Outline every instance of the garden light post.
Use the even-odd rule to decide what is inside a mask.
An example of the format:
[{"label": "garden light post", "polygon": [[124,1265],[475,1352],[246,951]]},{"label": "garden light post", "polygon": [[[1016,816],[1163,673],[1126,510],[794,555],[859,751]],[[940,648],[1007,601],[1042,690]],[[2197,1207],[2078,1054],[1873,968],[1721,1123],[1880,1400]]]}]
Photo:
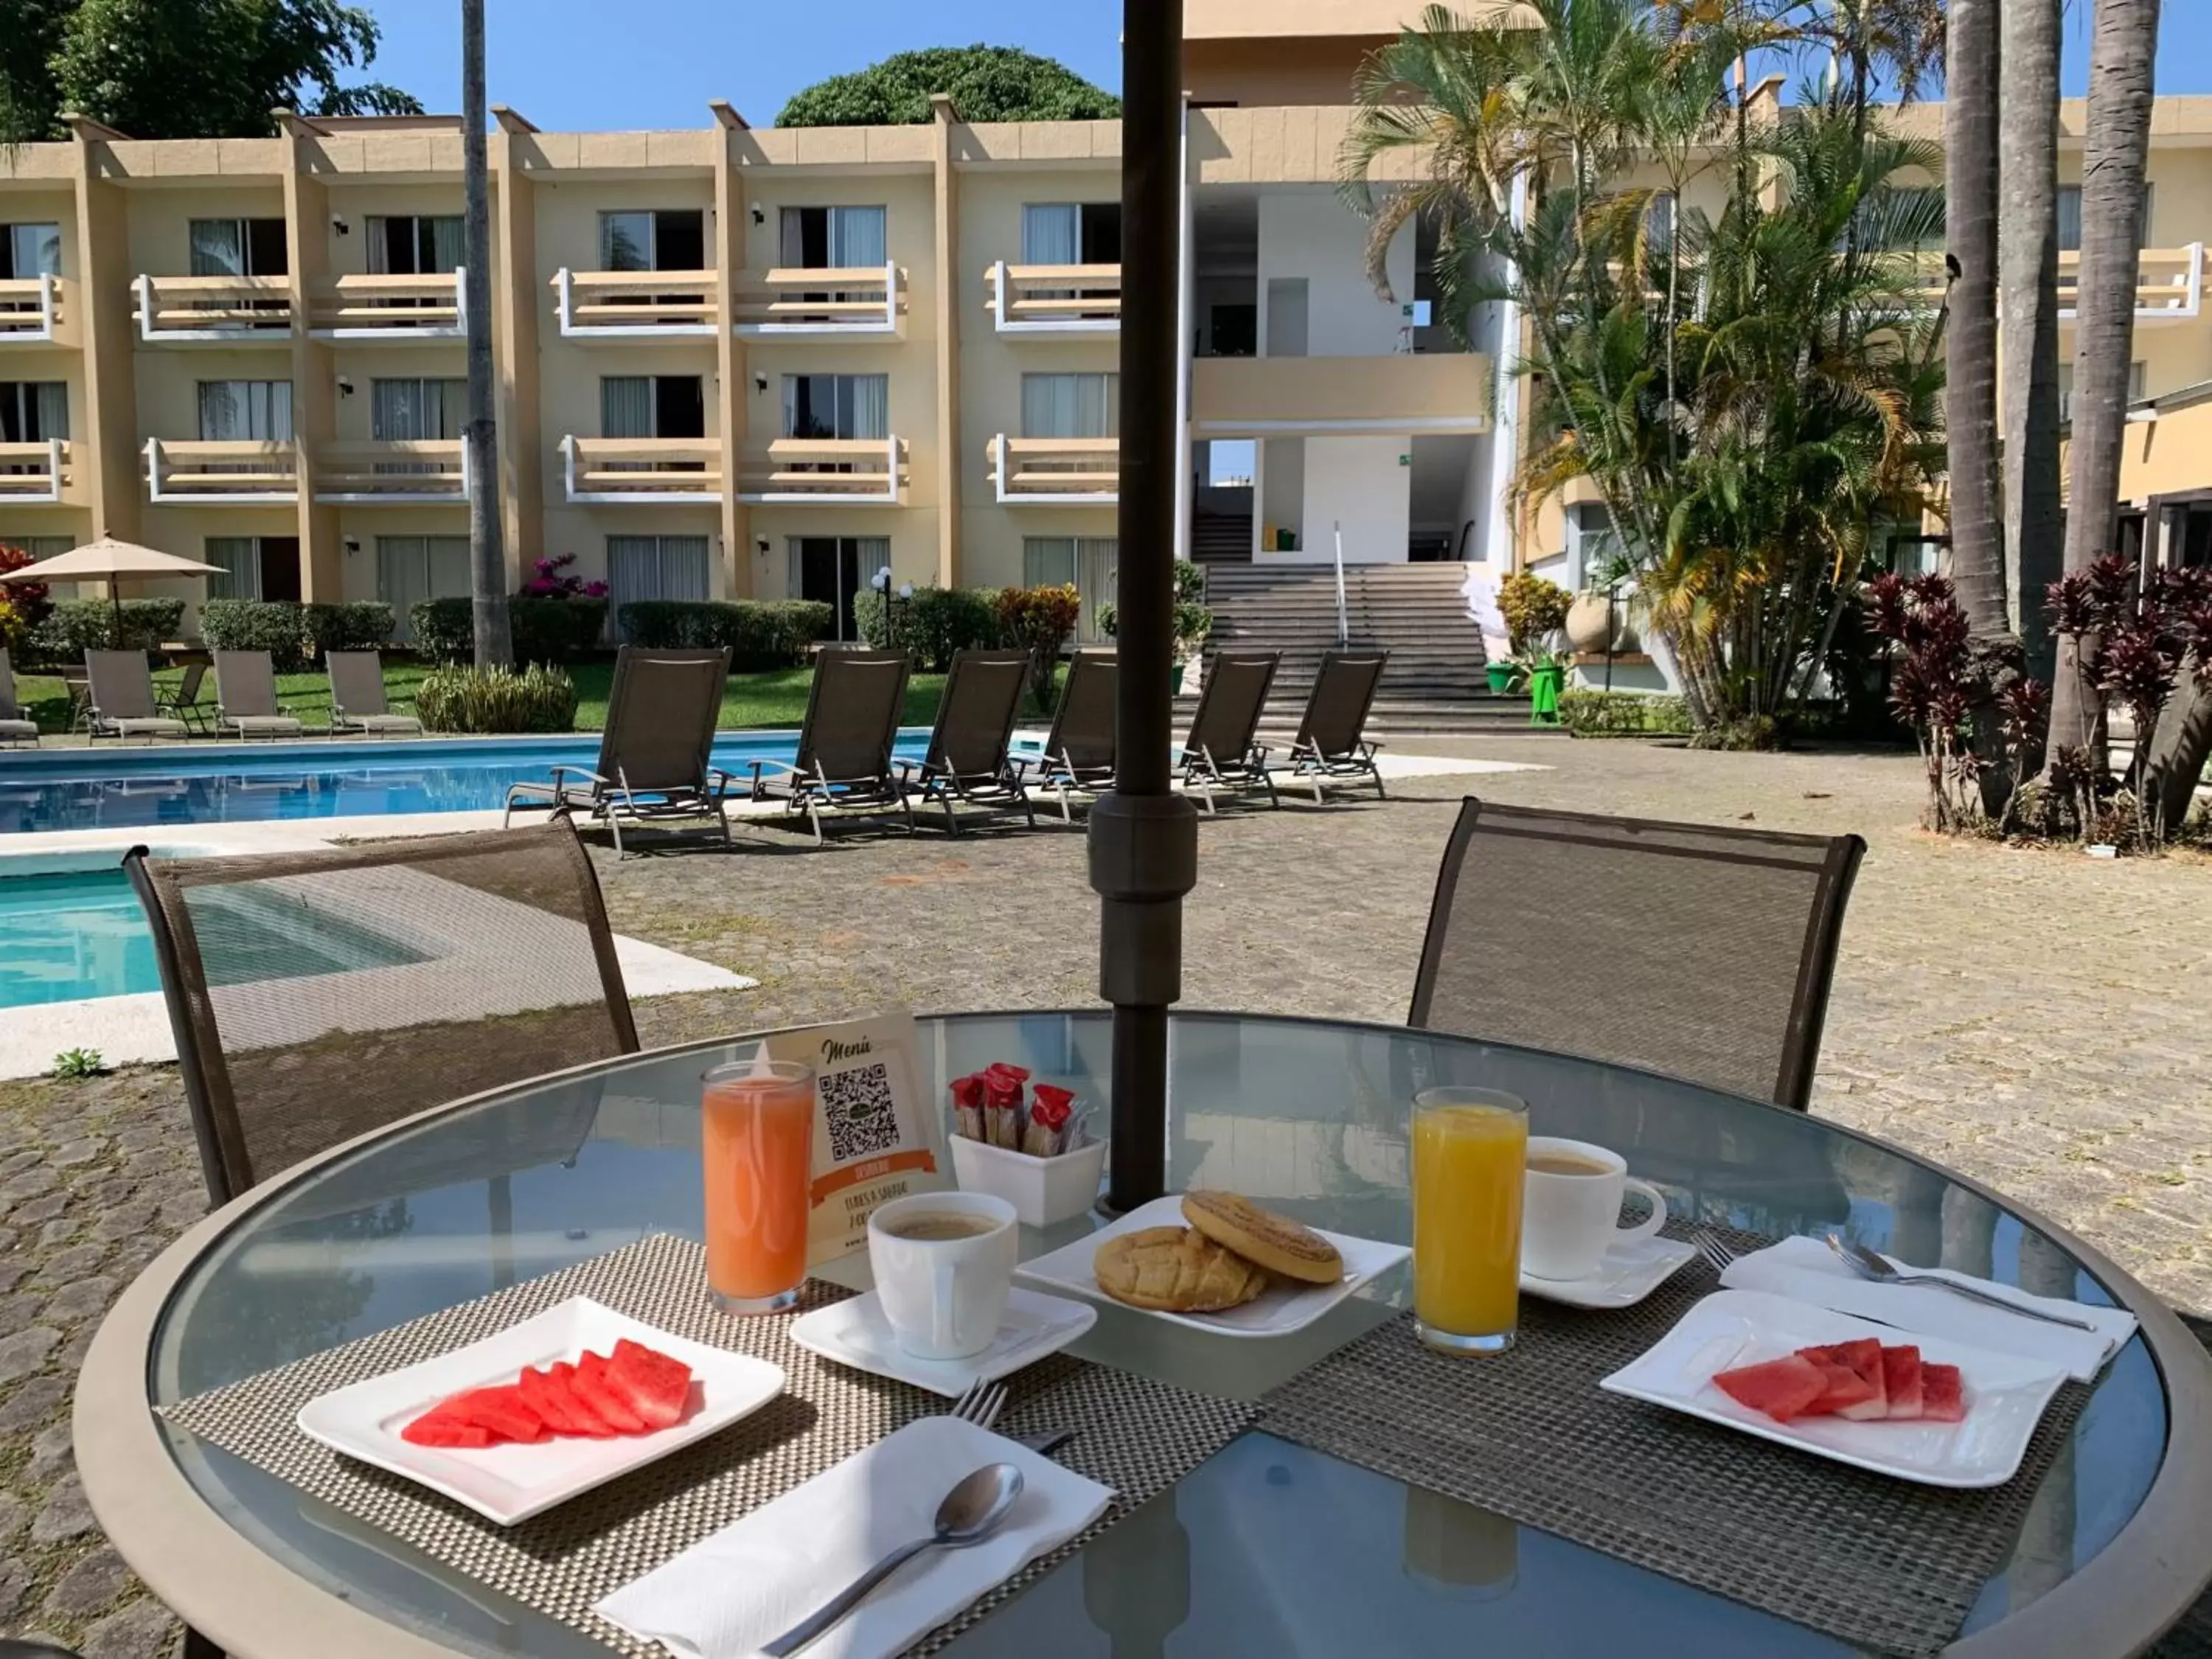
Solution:
[{"label": "garden light post", "polygon": [[1173,560],[1180,447],[1176,423],[1180,357],[1177,310],[1182,205],[1181,0],[1124,7],[1122,160],[1123,264],[1116,594],[1118,663],[1115,783],[1089,815],[1090,881],[1101,899],[1101,995],[1114,1006],[1111,1066],[1111,1146],[1106,1207],[1124,1212],[1161,1194],[1167,1169],[1167,1009],[1181,998],[1182,898],[1195,885],[1195,808],[1171,789],[1170,753],[1175,597]]}]

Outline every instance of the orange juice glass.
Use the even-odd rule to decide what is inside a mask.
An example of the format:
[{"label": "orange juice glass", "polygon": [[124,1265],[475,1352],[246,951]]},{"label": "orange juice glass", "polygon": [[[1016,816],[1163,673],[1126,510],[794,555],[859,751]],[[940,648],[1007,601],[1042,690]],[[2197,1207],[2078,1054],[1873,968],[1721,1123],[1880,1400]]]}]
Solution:
[{"label": "orange juice glass", "polygon": [[1431,1348],[1455,1354],[1494,1354],[1511,1347],[1516,1333],[1527,1125],[1526,1103],[1501,1091],[1444,1086],[1424,1091],[1415,1098],[1412,1126],[1414,1310],[1419,1336]]},{"label": "orange juice glass", "polygon": [[806,1274],[816,1098],[814,1069],[803,1063],[763,1060],[720,1066],[705,1074],[702,1103],[702,1159],[705,1180],[705,1228],[708,1285],[716,1303],[726,1311],[740,1314],[771,1313],[793,1306]]}]

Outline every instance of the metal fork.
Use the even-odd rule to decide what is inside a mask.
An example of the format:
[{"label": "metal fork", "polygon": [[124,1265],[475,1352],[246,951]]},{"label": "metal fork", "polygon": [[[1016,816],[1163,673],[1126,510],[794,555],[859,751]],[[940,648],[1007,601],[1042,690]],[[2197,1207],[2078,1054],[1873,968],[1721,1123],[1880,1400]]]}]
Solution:
[{"label": "metal fork", "polygon": [[1712,1234],[1703,1230],[1693,1230],[1691,1240],[1705,1260],[1713,1267],[1717,1273],[1723,1272],[1737,1259],[1733,1249]]},{"label": "metal fork", "polygon": [[1900,1270],[1863,1244],[1847,1242],[1833,1232],[1826,1236],[1828,1247],[1857,1276],[1875,1283],[1922,1285],[1948,1291],[1963,1297],[2036,1320],[2094,1333],[2099,1328],[2090,1322],[2038,1309],[1953,1279],[1936,1275]]},{"label": "metal fork", "polygon": [[986,1430],[992,1428],[1006,1406],[1008,1393],[1003,1385],[979,1379],[969,1386],[953,1404],[948,1414]]}]

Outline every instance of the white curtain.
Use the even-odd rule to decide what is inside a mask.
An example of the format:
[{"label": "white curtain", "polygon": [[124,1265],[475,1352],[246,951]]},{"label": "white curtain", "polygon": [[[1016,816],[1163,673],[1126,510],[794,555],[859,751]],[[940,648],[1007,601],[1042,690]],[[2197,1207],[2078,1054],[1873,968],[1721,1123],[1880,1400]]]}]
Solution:
[{"label": "white curtain", "polygon": [[2081,248],[2082,192],[2079,187],[2061,187],[2057,192],[2057,246],[2061,251],[2075,252]]},{"label": "white curtain", "polygon": [[423,221],[428,228],[428,270],[436,273],[451,273],[459,269],[465,257],[465,220],[459,216],[437,216]]},{"label": "white curtain", "polygon": [[652,599],[704,600],[711,595],[708,538],[703,536],[610,536],[607,540],[607,574],[610,608],[618,635],[620,606],[629,602]]},{"label": "white curtain", "polygon": [[601,378],[602,409],[602,435],[610,438],[647,438],[655,435],[653,384],[651,377],[635,376],[610,377]]},{"label": "white curtain", "polygon": [[258,599],[261,593],[259,550],[256,538],[249,537],[210,537],[204,543],[204,562],[221,567],[226,574],[207,577],[207,597]]},{"label": "white curtain", "polygon": [[290,381],[228,380],[198,383],[200,438],[209,441],[289,441],[293,436],[292,386]]},{"label": "white curtain", "polygon": [[1076,204],[1031,204],[1023,207],[1022,262],[1035,264],[1073,264],[1079,262],[1079,210]]},{"label": "white curtain", "polygon": [[1033,438],[1085,438],[1115,436],[1118,422],[1118,375],[1108,374],[1024,374],[1022,381],[1022,435]]},{"label": "white curtain", "polygon": [[378,537],[377,543],[377,597],[392,609],[394,639],[404,642],[412,635],[410,613],[414,604],[431,598],[466,596],[471,589],[468,539],[465,537],[441,536]]},{"label": "white curtain", "polygon": [[830,262],[833,267],[883,267],[887,262],[886,213],[882,206],[837,207],[830,210]]},{"label": "white curtain", "polygon": [[1118,554],[1115,538],[1030,537],[1024,541],[1024,582],[1027,586],[1075,585],[1081,598],[1081,611],[1076,629],[1078,639],[1088,642],[1100,638],[1096,618],[1097,605],[1112,598]]},{"label": "white curtain", "polygon": [[246,274],[246,224],[242,219],[192,219],[190,225],[191,276],[241,276]]},{"label": "white curtain", "polygon": [[9,266],[2,275],[18,279],[27,279],[43,275],[60,275],[61,239],[58,223],[18,223],[7,227]]},{"label": "white curtain", "polygon": [[879,572],[888,569],[890,561],[890,542],[888,537],[862,537],[854,539],[858,564],[856,592],[868,591]]},{"label": "white curtain", "polygon": [[860,440],[882,440],[889,436],[888,403],[888,376],[882,374],[839,377],[840,436]]},{"label": "white curtain", "polygon": [[889,436],[887,375],[814,375],[783,377],[783,435],[790,437],[826,437],[842,440],[883,439]]},{"label": "white curtain", "polygon": [[466,418],[466,380],[460,379],[408,378],[375,380],[372,383],[372,437],[378,441],[459,439],[462,434]]},{"label": "white curtain", "polygon": [[39,440],[66,439],[70,436],[66,382],[33,382],[31,389],[34,402],[35,428],[32,435]]},{"label": "white curtain", "polygon": [[1063,537],[1048,538],[1030,537],[1024,539],[1024,582],[1025,586],[1059,586],[1076,581],[1076,545],[1074,538]]}]

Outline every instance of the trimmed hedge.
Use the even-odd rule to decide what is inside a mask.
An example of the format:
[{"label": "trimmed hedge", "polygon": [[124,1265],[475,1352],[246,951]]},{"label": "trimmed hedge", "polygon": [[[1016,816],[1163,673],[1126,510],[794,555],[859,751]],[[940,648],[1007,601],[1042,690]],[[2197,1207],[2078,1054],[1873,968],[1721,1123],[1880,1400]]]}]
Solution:
[{"label": "trimmed hedge", "polygon": [[112,601],[106,599],[80,599],[57,602],[51,614],[33,629],[30,638],[31,651],[44,662],[67,664],[79,661],[86,649],[135,648],[151,649],[179,635],[185,601],[178,599],[139,598],[122,601],[122,637],[117,638]]},{"label": "trimmed hedge", "polygon": [[295,602],[211,598],[202,604],[199,618],[202,636],[210,649],[221,651],[265,651],[270,653],[276,673],[297,673],[307,665],[307,640],[301,605]]},{"label": "trimmed hedge", "polygon": [[873,648],[905,648],[933,672],[945,672],[957,651],[969,648],[996,648],[1003,643],[1004,631],[997,615],[998,588],[952,589],[922,586],[908,598],[892,599],[871,588],[854,595],[854,617],[863,640]]},{"label": "trimmed hedge", "polygon": [[567,732],[573,729],[579,698],[570,678],[560,669],[533,664],[520,672],[505,668],[478,669],[456,665],[441,666],[424,677],[415,693],[415,708],[427,731],[477,733]]},{"label": "trimmed hedge", "polygon": [[1559,710],[1562,726],[1573,736],[1589,738],[1662,736],[1688,736],[1694,728],[1685,701],[1680,696],[1571,688],[1561,693]]},{"label": "trimmed hedge", "polygon": [[[510,627],[514,658],[518,663],[570,663],[599,647],[605,628],[606,604],[600,600],[575,598],[552,599],[520,594],[509,599]],[[460,661],[473,657],[473,602],[469,597],[452,596],[418,601],[409,612],[414,647],[419,655],[438,661]]]},{"label": "trimmed hedge", "polygon": [[710,649],[726,647],[732,651],[733,670],[746,671],[796,665],[805,660],[809,645],[830,635],[835,623],[834,608],[825,603],[787,599],[720,601],[644,600],[622,605],[618,614],[623,634],[631,643],[656,649]]},{"label": "trimmed hedge", "polygon": [[446,597],[417,601],[409,608],[409,620],[413,648],[420,657],[440,662],[454,661],[471,657],[473,652],[472,601],[467,598]]},{"label": "trimmed hedge", "polygon": [[338,604],[307,604],[300,608],[310,659],[319,659],[328,651],[380,649],[392,643],[393,615],[390,604],[374,600]]}]

